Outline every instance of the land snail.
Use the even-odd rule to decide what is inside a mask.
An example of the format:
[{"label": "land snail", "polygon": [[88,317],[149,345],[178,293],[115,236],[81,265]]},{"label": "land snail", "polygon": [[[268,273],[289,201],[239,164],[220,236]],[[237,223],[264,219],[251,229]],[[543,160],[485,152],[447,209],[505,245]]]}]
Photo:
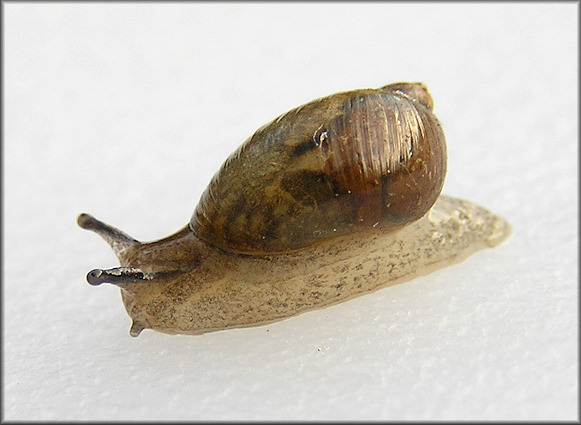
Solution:
[{"label": "land snail", "polygon": [[108,242],[120,261],[120,268],[90,270],[86,280],[92,285],[108,283],[118,286],[126,309],[133,322],[129,334],[137,337],[145,328],[171,334],[200,334],[217,330],[265,324],[353,298],[463,260],[478,249],[499,244],[510,234],[510,226],[502,219],[470,202],[440,195],[447,168],[446,144],[443,131],[432,110],[434,102],[422,83],[396,83],[377,89],[365,89],[343,92],[309,102],[282,115],[257,130],[227,159],[202,195],[189,223],[174,234],[155,242],[143,243],[85,213],[77,217],[80,227],[94,231]]}]

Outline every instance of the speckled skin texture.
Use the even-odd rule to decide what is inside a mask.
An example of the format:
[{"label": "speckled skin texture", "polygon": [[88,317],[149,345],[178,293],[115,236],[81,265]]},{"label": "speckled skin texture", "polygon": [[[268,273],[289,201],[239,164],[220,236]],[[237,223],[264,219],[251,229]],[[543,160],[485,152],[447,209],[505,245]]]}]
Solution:
[{"label": "speckled skin texture", "polygon": [[[137,282],[122,290],[122,298],[133,323],[131,334],[135,336],[143,329],[148,328],[167,333],[198,334],[223,329],[263,324],[327,306],[407,280],[464,259],[478,249],[498,244],[508,236],[509,228],[506,222],[474,204],[442,195],[433,208],[421,219],[397,231],[376,231],[332,238],[310,249],[299,252],[272,256],[244,256],[207,248],[200,242],[199,261],[194,262],[191,269],[159,276],[148,282]],[[154,272],[158,269],[150,261],[152,245],[144,244],[128,251],[122,257],[122,264]],[[174,238],[167,243],[192,245],[193,234],[183,231],[179,238]],[[155,250],[161,249],[163,244],[157,243]]]}]

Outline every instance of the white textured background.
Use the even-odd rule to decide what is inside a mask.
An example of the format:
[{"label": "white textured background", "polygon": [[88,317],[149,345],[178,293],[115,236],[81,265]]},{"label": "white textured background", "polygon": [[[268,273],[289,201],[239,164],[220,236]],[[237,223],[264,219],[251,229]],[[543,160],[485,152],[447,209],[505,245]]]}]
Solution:
[{"label": "white textured background", "polygon": [[[154,3],[80,4],[4,3],[4,128],[3,419],[103,420],[108,419],[578,419],[578,226],[577,162],[578,150],[578,4],[254,4]],[[401,80],[426,82],[448,139],[449,169],[444,192],[485,206],[510,221],[514,233],[501,247],[479,252],[460,265],[346,303],[267,326],[195,336],[169,336],[145,330],[137,340],[128,336],[129,321],[115,287],[91,288],[84,280],[88,269],[118,265],[113,254],[100,238],[75,226],[77,214],[86,211],[144,241],[171,234],[187,222],[204,187],[227,155],[259,126],[292,107],[332,92],[383,85]]]}]

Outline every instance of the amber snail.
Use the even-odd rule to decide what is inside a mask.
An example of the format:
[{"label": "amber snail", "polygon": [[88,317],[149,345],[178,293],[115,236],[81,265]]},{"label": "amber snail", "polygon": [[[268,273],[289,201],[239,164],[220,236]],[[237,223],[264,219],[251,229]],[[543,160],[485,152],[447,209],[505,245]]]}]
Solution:
[{"label": "amber snail", "polygon": [[264,324],[335,303],[394,284],[464,259],[475,250],[500,243],[510,233],[507,223],[484,209],[468,202],[440,195],[446,174],[447,160],[444,132],[432,111],[432,98],[422,83],[398,83],[375,89],[347,91],[316,100],[289,111],[260,128],[227,159],[202,195],[189,223],[175,234],[155,242],[143,243],[85,213],[78,216],[78,224],[101,235],[111,246],[120,261],[120,268],[91,270],[86,278],[91,285],[110,283],[121,288],[122,299],[133,322],[129,333],[136,337],[145,328],[167,333],[198,334],[224,329]]}]

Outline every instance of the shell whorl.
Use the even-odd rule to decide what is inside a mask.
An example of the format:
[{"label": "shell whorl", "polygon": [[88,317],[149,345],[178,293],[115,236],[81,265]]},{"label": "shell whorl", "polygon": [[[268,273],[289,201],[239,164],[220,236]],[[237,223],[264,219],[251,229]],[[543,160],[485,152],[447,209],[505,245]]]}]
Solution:
[{"label": "shell whorl", "polygon": [[396,229],[423,216],[435,202],[441,191],[446,171],[446,152],[445,137],[438,121],[431,111],[432,99],[421,83],[398,83],[375,89],[368,89],[339,93],[307,103],[284,114],[259,129],[236,151],[228,158],[202,195],[190,222],[190,228],[200,239],[225,251],[252,255],[297,251],[329,237],[371,229]]}]

